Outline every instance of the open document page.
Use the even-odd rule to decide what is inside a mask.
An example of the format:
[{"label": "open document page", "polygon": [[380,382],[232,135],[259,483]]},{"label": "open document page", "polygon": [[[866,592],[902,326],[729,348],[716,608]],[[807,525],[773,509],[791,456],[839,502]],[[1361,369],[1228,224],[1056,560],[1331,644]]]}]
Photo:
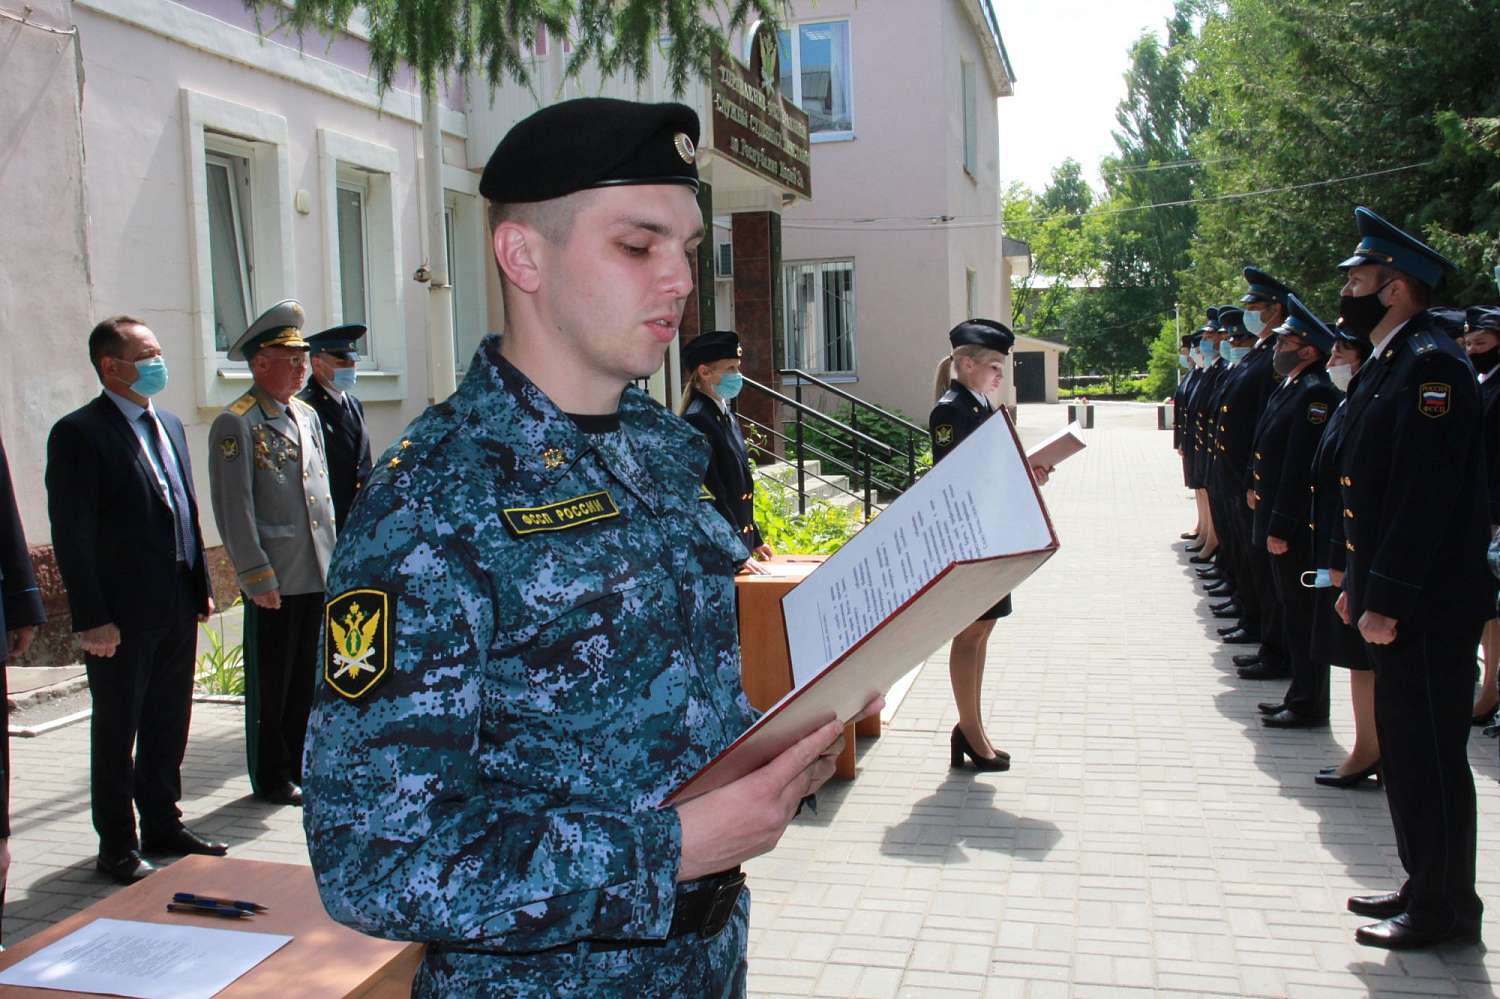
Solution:
[{"label": "open document page", "polygon": [[685,800],[751,772],[830,718],[851,719],[873,698],[1017,586],[1057,550],[1057,540],[1008,415],[1001,410],[782,599],[794,688],[730,747],[675,793],[672,800]]}]

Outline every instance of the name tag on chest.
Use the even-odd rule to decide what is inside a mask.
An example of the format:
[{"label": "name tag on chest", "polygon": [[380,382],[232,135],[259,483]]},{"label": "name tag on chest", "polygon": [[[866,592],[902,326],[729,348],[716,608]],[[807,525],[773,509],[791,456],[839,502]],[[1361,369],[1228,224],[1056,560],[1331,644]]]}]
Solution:
[{"label": "name tag on chest", "polygon": [[602,490],[540,506],[508,508],[502,510],[503,517],[510,531],[518,537],[536,533],[560,531],[619,516],[620,511],[609,492]]}]

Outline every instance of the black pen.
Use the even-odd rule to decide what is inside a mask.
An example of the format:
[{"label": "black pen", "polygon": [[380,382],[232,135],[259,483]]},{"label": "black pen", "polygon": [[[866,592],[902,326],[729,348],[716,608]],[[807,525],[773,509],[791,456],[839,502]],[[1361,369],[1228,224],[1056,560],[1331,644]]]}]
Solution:
[{"label": "black pen", "polygon": [[209,904],[233,908],[255,913],[268,911],[268,907],[252,901],[236,900],[197,895],[189,892],[176,892],[173,897],[173,901],[181,903],[198,904]]},{"label": "black pen", "polygon": [[214,905],[182,903],[167,903],[166,910],[173,913],[197,914],[217,916],[223,918],[240,919],[252,917],[253,913],[241,909]]}]

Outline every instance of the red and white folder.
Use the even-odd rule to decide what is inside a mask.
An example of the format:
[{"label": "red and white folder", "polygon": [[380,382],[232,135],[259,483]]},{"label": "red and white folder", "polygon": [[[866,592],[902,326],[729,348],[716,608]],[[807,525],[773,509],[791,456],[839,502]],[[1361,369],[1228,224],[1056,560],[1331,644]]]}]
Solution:
[{"label": "red and white folder", "polygon": [[863,707],[1024,581],[1055,553],[1060,544],[1014,428],[1003,408],[782,599],[795,687],[733,743],[674,792],[667,802],[678,803],[711,791],[756,770],[827,721],[853,719]]}]

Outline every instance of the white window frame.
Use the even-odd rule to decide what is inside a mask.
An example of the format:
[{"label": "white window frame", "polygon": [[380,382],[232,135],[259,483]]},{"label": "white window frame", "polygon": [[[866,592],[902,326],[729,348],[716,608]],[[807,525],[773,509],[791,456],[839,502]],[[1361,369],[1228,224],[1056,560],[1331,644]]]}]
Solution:
[{"label": "white window frame", "polygon": [[[255,298],[254,233],[246,212],[242,187],[251,187],[251,205],[254,200],[249,163],[254,151],[250,145],[222,135],[213,134],[205,137],[204,169],[215,166],[222,167],[228,175],[232,236],[239,272],[241,276],[242,298],[241,306],[246,316],[247,327],[257,314],[254,307]],[[226,330],[226,336],[232,341],[237,331]],[[211,272],[210,279],[210,304],[213,300]],[[213,348],[218,352],[216,329]],[[210,247],[210,266],[212,266],[212,252]]]},{"label": "white window frame", "polygon": [[295,295],[295,259],[292,233],[293,197],[290,179],[287,122],[283,116],[182,88],[180,92],[191,227],[189,250],[193,296],[195,402],[202,408],[220,408],[244,392],[251,382],[247,364],[230,360],[215,344],[211,250],[206,164],[210,146],[228,148],[228,142],[243,149],[250,176],[251,196],[248,217],[254,273],[251,318],[282,299]]},{"label": "white window frame", "polygon": [[361,357],[358,395],[362,401],[400,401],[406,398],[406,352],[402,250],[397,191],[400,158],[396,149],[327,129],[317,129],[319,172],[323,206],[324,328],[343,323],[342,280],[337,222],[337,189],[342,185],[362,186],[366,195],[363,206],[365,219],[367,357]]},{"label": "white window frame", "polygon": [[978,91],[977,69],[972,61],[960,60],[961,128],[961,159],[964,170],[973,179],[977,180],[978,168],[978,115],[977,111]]},{"label": "white window frame", "polygon": [[[854,95],[856,91],[853,57],[855,46],[853,25],[851,19],[835,17],[819,17],[783,24],[781,28],[789,33],[790,43],[788,47],[792,58],[791,74],[793,95],[786,95],[793,105],[800,109],[802,105],[802,93],[800,30],[803,25],[842,22],[845,26],[845,35],[848,45],[847,60],[848,98],[850,129],[846,130],[811,132],[808,139],[812,143],[855,140],[856,107]],[[752,37],[748,44],[754,44]]]},{"label": "white window frame", "polygon": [[[335,236],[333,251],[338,254],[337,264],[340,274],[338,293],[338,308],[341,319],[344,305],[343,284],[343,257],[339,243],[337,194],[340,190],[349,191],[359,194],[360,233],[361,239],[360,252],[364,286],[363,312],[368,325],[371,312],[371,265],[369,219],[370,186],[366,177],[360,172],[341,167],[337,174],[335,189],[335,200],[332,207]],[[372,338],[367,337],[357,366],[363,370],[376,370],[375,345]]]},{"label": "white window frame", "polygon": [[450,280],[453,286],[455,370],[458,381],[462,380],[479,342],[487,332],[486,277],[492,256],[488,243],[484,203],[478,192],[479,177],[473,172],[445,164],[442,170],[445,208],[453,213],[452,252],[449,258]]},{"label": "white window frame", "polygon": [[[783,307],[784,311],[783,354],[788,368],[800,368],[820,377],[827,376],[833,381],[857,381],[859,368],[857,293],[855,279],[856,262],[853,257],[783,261]],[[825,313],[823,272],[828,268],[847,266],[850,274],[850,299],[848,303],[848,344],[849,368],[829,369],[822,345],[826,338],[821,327],[822,318]],[[793,278],[795,271],[813,267],[819,279],[815,282],[816,303],[813,310],[819,324],[814,363],[808,361],[806,341],[803,347],[803,356],[793,356],[789,339],[792,332],[793,297],[795,293]]]}]

